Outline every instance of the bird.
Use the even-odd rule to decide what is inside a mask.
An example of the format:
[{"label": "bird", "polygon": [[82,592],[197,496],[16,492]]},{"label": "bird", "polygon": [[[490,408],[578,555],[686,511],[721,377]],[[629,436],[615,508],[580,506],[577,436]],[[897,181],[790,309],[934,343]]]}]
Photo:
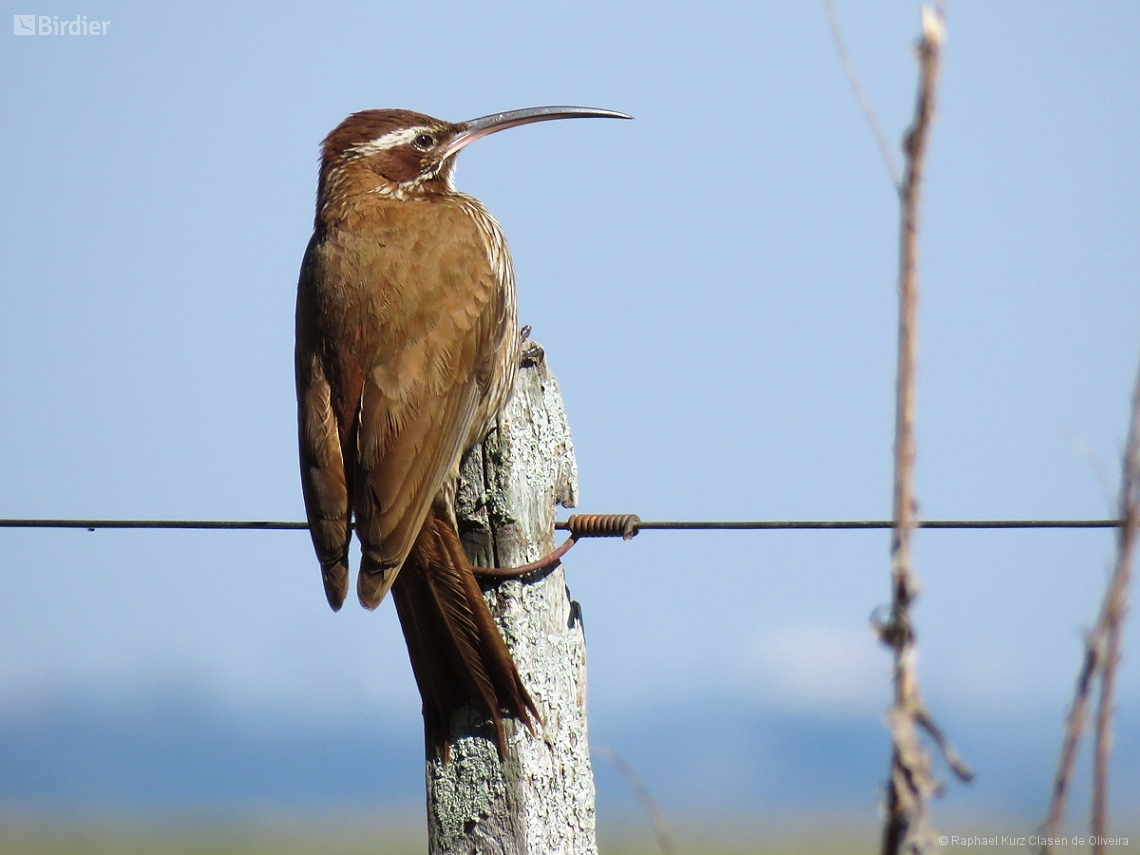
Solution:
[{"label": "bird", "polygon": [[423,704],[426,750],[447,759],[452,714],[470,704],[492,721],[499,757],[506,759],[505,715],[515,718],[532,731],[540,716],[489,611],[458,534],[454,504],[462,455],[485,438],[511,393],[522,353],[512,261],[502,229],[480,201],[454,189],[455,156],[470,143],[502,130],[541,121],[584,117],[631,118],[615,111],[578,107],[535,107],[492,114],[456,124],[402,108],[354,112],[327,135],[321,146],[314,231],[303,257],[297,290],[295,363],[300,471],[307,519],[329,606],[338,612],[349,593],[349,546],[355,529],[361,553],[356,589],[360,605],[374,610],[391,590]]}]

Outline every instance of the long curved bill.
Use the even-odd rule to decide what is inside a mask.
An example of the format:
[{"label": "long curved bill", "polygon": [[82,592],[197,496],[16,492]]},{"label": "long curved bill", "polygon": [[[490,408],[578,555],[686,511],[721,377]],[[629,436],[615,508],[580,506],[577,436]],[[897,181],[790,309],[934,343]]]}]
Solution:
[{"label": "long curved bill", "polygon": [[492,114],[459,124],[462,129],[450,142],[442,154],[444,158],[449,157],[476,140],[505,129],[527,124],[558,119],[599,117],[604,118],[633,119],[628,115],[620,112],[595,108],[564,106],[546,106],[528,108]]}]

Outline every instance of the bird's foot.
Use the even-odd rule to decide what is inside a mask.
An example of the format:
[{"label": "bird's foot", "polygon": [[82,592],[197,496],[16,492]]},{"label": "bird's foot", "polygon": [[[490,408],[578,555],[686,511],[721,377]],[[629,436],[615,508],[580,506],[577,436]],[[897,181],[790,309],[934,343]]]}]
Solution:
[{"label": "bird's foot", "polygon": [[529,343],[522,351],[520,362],[521,367],[531,367],[542,363],[545,357],[545,352],[541,345],[534,343]]},{"label": "bird's foot", "polygon": [[525,325],[520,330],[520,335],[522,346],[520,357],[520,367],[525,368],[540,364],[544,360],[545,356],[544,349],[538,343],[529,340],[529,336],[531,332],[531,325]]}]

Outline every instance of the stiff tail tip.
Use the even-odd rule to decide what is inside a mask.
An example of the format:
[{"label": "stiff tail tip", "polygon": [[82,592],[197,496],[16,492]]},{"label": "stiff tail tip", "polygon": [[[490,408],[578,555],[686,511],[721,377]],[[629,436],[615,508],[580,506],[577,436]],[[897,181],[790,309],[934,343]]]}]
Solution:
[{"label": "stiff tail tip", "polygon": [[349,585],[349,573],[346,559],[335,559],[327,563],[322,563],[321,569],[323,585],[328,603],[335,613],[340,610],[347,596]]},{"label": "stiff tail tip", "polygon": [[500,758],[506,760],[507,746],[504,718],[515,718],[532,732],[541,719],[485,601],[458,536],[446,514],[434,513],[425,523],[392,589],[423,703],[427,744],[437,756],[447,757],[452,734],[452,717],[468,705],[489,721]]}]

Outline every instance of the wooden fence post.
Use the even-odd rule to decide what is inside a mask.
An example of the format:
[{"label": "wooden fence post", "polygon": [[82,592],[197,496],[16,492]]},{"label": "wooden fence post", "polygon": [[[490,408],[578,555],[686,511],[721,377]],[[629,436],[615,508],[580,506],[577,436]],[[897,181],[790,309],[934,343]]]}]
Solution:
[{"label": "wooden fence post", "polygon": [[[584,639],[580,607],[571,599],[560,564],[524,581],[505,581],[484,586],[485,597],[543,719],[533,735],[513,720],[506,721],[509,746],[506,763],[500,762],[489,723],[473,707],[458,711],[451,722],[452,753],[447,763],[429,756],[426,763],[429,855],[549,855],[596,855],[595,796],[586,725],[586,671]],[[558,386],[536,345],[536,357],[523,362],[512,398],[490,436],[464,460],[457,499],[459,530],[472,562],[482,566],[518,566],[537,559],[554,547],[554,504],[573,508],[577,499],[577,473],[570,434]]]}]

